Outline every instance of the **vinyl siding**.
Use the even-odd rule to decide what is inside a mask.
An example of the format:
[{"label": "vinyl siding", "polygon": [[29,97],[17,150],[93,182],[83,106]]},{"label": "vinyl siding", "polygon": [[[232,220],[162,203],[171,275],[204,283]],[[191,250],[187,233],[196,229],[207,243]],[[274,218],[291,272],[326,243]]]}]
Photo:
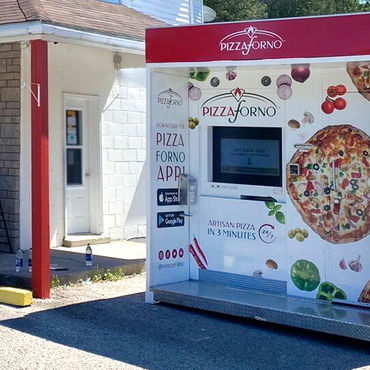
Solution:
[{"label": "vinyl siding", "polygon": [[168,24],[173,25],[187,24],[191,23],[190,18],[190,6],[193,6],[193,23],[202,23],[202,12],[203,0],[100,0],[118,4],[122,4],[163,21]]}]

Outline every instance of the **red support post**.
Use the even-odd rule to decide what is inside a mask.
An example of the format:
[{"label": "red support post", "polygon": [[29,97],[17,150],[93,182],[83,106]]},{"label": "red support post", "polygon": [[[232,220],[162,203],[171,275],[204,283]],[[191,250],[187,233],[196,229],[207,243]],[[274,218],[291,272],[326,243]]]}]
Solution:
[{"label": "red support post", "polygon": [[31,92],[31,114],[32,136],[32,255],[32,288],[34,297],[46,299],[50,297],[50,243],[49,220],[49,150],[48,127],[48,45],[46,41],[38,40],[33,40],[31,43]]}]

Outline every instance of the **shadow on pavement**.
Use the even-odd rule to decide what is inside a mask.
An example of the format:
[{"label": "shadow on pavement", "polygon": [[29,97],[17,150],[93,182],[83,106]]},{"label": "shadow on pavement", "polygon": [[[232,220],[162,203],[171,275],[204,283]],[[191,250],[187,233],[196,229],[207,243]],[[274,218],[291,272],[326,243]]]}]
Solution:
[{"label": "shadow on pavement", "polygon": [[22,318],[0,321],[0,325],[57,343],[134,365],[150,369],[314,369],[353,369],[370,364],[369,347],[368,343],[248,320],[166,305],[148,305],[144,303],[144,293],[93,301],[32,313]]}]

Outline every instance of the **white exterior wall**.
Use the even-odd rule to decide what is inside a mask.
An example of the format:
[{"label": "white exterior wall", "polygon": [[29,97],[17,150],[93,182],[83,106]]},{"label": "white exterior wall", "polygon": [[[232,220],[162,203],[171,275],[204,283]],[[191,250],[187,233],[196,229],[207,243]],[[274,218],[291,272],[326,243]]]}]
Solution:
[{"label": "white exterior wall", "polygon": [[[170,25],[176,25],[194,23],[203,23],[203,0],[127,0],[117,0],[122,4],[159,19]],[[191,20],[191,8],[192,10],[192,14],[193,20]]]},{"label": "white exterior wall", "polygon": [[[142,170],[144,159],[144,120],[145,106],[143,101],[136,103],[135,108],[139,109],[141,113],[133,113],[134,107],[128,108],[128,102],[134,103],[134,96],[144,96],[143,87],[126,86],[121,78],[121,87],[117,90],[118,83],[117,72],[114,68],[113,59],[114,53],[108,50],[49,42],[49,133],[50,199],[50,228],[51,246],[61,245],[65,234],[65,189],[64,166],[64,141],[65,129],[63,99],[63,93],[94,95],[99,97],[99,119],[104,138],[102,144],[103,176],[102,180],[104,187],[102,203],[104,203],[103,232],[113,238],[125,238],[143,235],[143,224],[140,228],[131,225],[140,218],[134,210],[136,195],[135,191],[137,182],[145,176],[139,174]],[[30,92],[26,89],[22,89],[21,134],[21,211],[21,244],[27,248],[31,243],[31,171],[30,166],[31,148]],[[22,80],[30,84],[30,51],[27,47],[22,50]],[[144,67],[144,56],[122,54],[122,67]],[[105,107],[110,104],[117,92],[121,93],[117,100],[103,113]],[[140,219],[145,220],[145,212]],[[145,193],[139,197],[145,199]],[[116,176],[115,171],[122,174]]]},{"label": "white exterior wall", "polygon": [[134,70],[121,70],[119,78],[116,82],[116,91],[120,93],[119,97],[114,101],[103,115],[103,175],[104,197],[104,217],[105,231],[113,239],[127,239],[139,236],[145,236],[145,188],[144,162],[145,158],[145,112],[146,108],[145,77],[145,68]]}]

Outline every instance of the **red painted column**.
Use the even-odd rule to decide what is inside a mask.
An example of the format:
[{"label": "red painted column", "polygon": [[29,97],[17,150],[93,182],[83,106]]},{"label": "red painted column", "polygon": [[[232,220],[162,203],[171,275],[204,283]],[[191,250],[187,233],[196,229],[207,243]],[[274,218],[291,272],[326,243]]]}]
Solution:
[{"label": "red painted column", "polygon": [[47,42],[40,40],[35,40],[31,42],[31,89],[37,97],[37,84],[40,84],[40,107],[34,96],[31,96],[32,153],[32,261],[32,284],[33,296],[37,298],[50,298],[50,243],[49,220],[49,151],[48,128],[48,46]]}]

